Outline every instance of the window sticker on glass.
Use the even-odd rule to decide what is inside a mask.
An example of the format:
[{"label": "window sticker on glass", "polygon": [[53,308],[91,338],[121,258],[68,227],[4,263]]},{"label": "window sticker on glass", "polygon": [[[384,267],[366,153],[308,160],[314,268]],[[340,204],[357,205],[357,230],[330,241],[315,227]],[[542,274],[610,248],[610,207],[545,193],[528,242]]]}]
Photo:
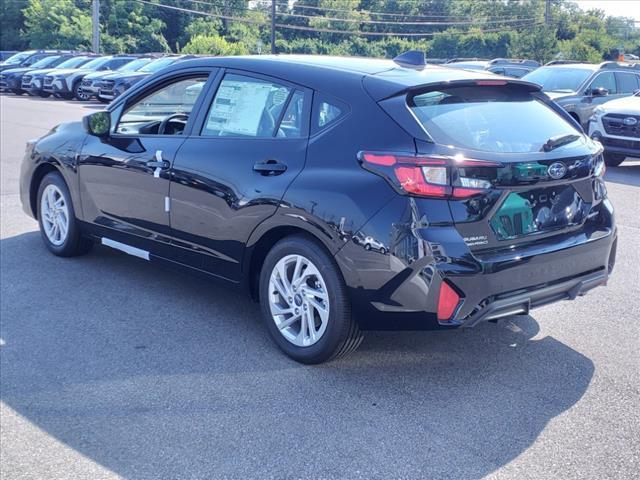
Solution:
[{"label": "window sticker on glass", "polygon": [[[277,116],[283,107],[289,95],[289,89],[284,87],[261,81],[241,80],[226,78],[221,84],[217,93],[210,111],[204,133],[211,134],[232,134],[250,136],[263,136],[265,111],[268,107],[267,116],[271,119]],[[270,124],[272,133],[274,125]]]}]

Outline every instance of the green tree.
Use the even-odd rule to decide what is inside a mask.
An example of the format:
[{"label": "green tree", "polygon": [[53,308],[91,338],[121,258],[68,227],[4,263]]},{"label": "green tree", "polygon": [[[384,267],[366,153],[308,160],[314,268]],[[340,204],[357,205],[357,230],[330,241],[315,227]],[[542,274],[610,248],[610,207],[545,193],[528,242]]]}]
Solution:
[{"label": "green tree", "polygon": [[85,50],[91,48],[91,18],[88,12],[84,11],[72,0],[29,0],[27,7],[23,10],[25,30],[24,38],[28,41],[31,48],[52,48]]},{"label": "green tree", "polygon": [[533,59],[545,63],[553,59],[558,51],[558,42],[556,36],[556,30],[551,27],[542,26],[532,31],[515,33],[512,38],[509,46],[508,53],[510,57]]},{"label": "green tree", "polygon": [[24,23],[23,9],[27,6],[29,0],[4,0],[0,8],[0,50],[20,50],[28,48],[29,44],[27,39],[21,36],[21,29]]},{"label": "green tree", "polygon": [[182,49],[182,53],[189,54],[204,54],[217,56],[234,55],[240,55],[248,53],[245,45],[241,43],[233,43],[229,42],[222,37],[216,34],[207,36],[203,35],[194,36]]}]

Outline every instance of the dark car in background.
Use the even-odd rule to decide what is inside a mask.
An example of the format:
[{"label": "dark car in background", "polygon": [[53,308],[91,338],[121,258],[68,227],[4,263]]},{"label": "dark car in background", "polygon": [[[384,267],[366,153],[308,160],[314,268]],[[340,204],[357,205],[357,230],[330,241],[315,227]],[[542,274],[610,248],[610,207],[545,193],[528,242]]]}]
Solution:
[{"label": "dark car in background", "polygon": [[609,101],[632,95],[640,88],[640,64],[628,64],[616,62],[605,62],[598,64],[579,63],[568,61],[556,61],[539,68],[525,76],[523,80],[538,84],[547,95],[566,110],[584,129],[588,131],[588,121],[597,106]]},{"label": "dark car in background", "polygon": [[471,70],[482,70],[497,74],[515,78],[520,78],[541,66],[539,63],[533,60],[497,58],[492,60],[474,59],[453,59],[448,61],[445,65],[452,68],[461,68]]},{"label": "dark car in background", "polygon": [[158,57],[142,56],[112,71],[102,71],[90,73],[83,78],[79,92],[82,96],[81,100],[88,100],[93,97],[97,97],[104,78],[111,75],[120,73],[125,74],[134,72],[145,66],[157,58]]},{"label": "dark car in background", "polygon": [[83,78],[88,74],[94,72],[101,72],[112,71],[136,59],[136,56],[128,55],[109,55],[95,58],[78,68],[63,70],[58,70],[45,76],[44,81],[43,90],[57,97],[69,100],[75,98],[82,101],[84,95],[81,93],[81,83]]},{"label": "dark car in background", "polygon": [[96,242],[148,261],[172,265],[248,289],[261,304],[265,326],[278,346],[299,362],[318,363],[353,351],[362,341],[362,329],[417,329],[470,327],[484,321],[521,314],[548,303],[575,298],[608,281],[616,256],[616,225],[603,180],[604,166],[601,146],[583,133],[568,114],[540,91],[539,85],[482,72],[425,65],[414,51],[392,60],[304,56],[222,57],[184,61],[167,68],[127,91],[104,111],[92,113],[82,122],[63,124],[28,144],[21,170],[20,193],[24,211],[38,219],[44,245],[57,256],[85,254]]},{"label": "dark car in background", "polygon": [[44,82],[44,77],[58,70],[60,71],[68,69],[76,69],[98,57],[98,55],[90,54],[79,54],[66,59],[66,60],[55,67],[28,71],[22,77],[21,89],[34,96],[40,96],[44,98],[48,97],[52,94],[43,90]]},{"label": "dark car in background", "polygon": [[2,62],[9,58],[18,53],[18,51],[0,51],[0,62]]},{"label": "dark car in background", "polygon": [[117,72],[104,76],[98,84],[99,92],[97,98],[104,103],[110,102],[122,94],[135,84],[153,74],[179,61],[195,58],[195,55],[174,55],[172,56],[166,56],[155,60],[135,71]]},{"label": "dark car in background", "polygon": [[45,57],[34,63],[28,67],[21,67],[3,70],[0,74],[0,91],[10,91],[17,95],[21,95],[27,92],[22,87],[22,80],[24,75],[32,71],[43,69],[55,68],[70,58],[72,58],[76,55],[72,53],[67,53],[65,54],[56,54]]},{"label": "dark car in background", "polygon": [[0,72],[11,68],[28,67],[45,57],[57,54],[66,53],[70,53],[72,52],[59,50],[30,50],[28,51],[20,52],[13,55],[0,63]]}]

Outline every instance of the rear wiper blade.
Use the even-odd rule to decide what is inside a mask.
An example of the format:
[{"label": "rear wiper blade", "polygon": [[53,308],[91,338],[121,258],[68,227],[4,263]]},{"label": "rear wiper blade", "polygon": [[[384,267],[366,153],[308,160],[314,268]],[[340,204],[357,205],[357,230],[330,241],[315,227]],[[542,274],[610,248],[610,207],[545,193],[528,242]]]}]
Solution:
[{"label": "rear wiper blade", "polygon": [[580,135],[574,134],[565,134],[552,137],[546,141],[546,142],[542,147],[541,151],[548,152],[553,150],[559,147],[570,143],[580,138]]}]

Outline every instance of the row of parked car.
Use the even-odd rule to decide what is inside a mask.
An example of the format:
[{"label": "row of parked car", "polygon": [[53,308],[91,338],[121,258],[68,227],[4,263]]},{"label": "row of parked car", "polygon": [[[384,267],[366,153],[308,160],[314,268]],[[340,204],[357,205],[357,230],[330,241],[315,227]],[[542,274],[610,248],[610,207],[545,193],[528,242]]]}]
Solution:
[{"label": "row of parked car", "polygon": [[[534,60],[497,58],[492,60],[472,58],[430,59],[427,63],[436,63],[449,68],[482,71],[519,78],[541,85],[543,92],[567,111],[583,129],[605,146],[605,156],[608,165],[619,165],[627,156],[640,157],[640,91],[640,63],[604,62],[600,64],[592,64],[560,60],[541,65]],[[142,54],[100,55],[78,52],[46,50],[33,50],[14,54],[0,63],[0,91],[8,91],[20,95],[25,93],[47,97],[52,95],[59,98],[84,101],[94,98],[107,103],[119,96],[137,82],[174,63],[195,57],[191,55]]]},{"label": "row of parked car", "polygon": [[109,55],[98,55],[81,52],[50,50],[34,50],[15,54],[0,63],[0,91],[22,95],[27,93],[33,96],[48,97],[52,95],[56,97],[69,100],[74,99],[84,101],[96,98],[105,103],[110,102],[140,80],[176,62],[193,57],[189,55],[169,55],[153,54],[135,55],[131,54]]}]

